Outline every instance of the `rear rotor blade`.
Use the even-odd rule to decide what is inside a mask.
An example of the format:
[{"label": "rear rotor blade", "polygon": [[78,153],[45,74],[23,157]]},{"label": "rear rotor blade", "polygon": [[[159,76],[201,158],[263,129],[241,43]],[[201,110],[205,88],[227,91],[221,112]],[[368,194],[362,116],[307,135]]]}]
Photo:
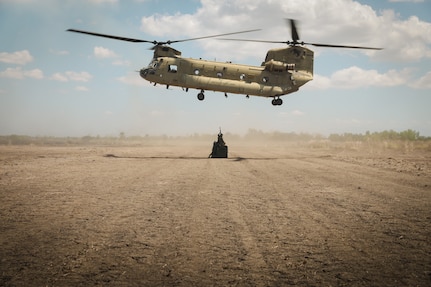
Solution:
[{"label": "rear rotor blade", "polygon": [[297,31],[296,25],[296,21],[292,19],[286,19],[289,21],[291,29],[291,35],[293,42],[297,43],[300,38],[299,39],[299,35]]},{"label": "rear rotor blade", "polygon": [[304,43],[302,44],[308,45],[312,45],[317,47],[321,47],[338,48],[344,48],[361,49],[377,50],[381,50],[384,48],[366,47],[359,46],[341,45],[324,44],[314,43]]},{"label": "rear rotor blade", "polygon": [[296,46],[294,45],[312,45],[318,47],[340,48],[364,49],[375,50],[383,50],[383,48],[367,47],[358,46],[344,45],[321,44],[317,43],[294,42],[292,41],[277,41],[261,40],[241,39],[221,38],[217,39],[219,40],[238,41],[248,42],[269,43],[284,44]]}]

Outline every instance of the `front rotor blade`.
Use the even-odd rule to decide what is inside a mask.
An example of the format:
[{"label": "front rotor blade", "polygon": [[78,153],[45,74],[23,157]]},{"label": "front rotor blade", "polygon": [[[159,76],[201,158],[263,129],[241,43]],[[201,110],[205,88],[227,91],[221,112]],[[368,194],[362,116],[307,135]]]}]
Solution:
[{"label": "front rotor blade", "polygon": [[325,44],[313,43],[304,43],[302,44],[308,45],[312,45],[317,47],[321,47],[338,48],[344,48],[361,49],[378,50],[382,50],[383,48],[366,47],[358,46],[340,45]]},{"label": "front rotor blade", "polygon": [[124,41],[139,43],[150,43],[157,44],[157,42],[156,41],[152,41],[137,39],[124,37],[111,35],[97,33],[80,30],[73,29],[69,29],[66,31],[72,32],[85,34],[95,36],[102,37],[119,40]]},{"label": "front rotor blade", "polygon": [[289,44],[292,42],[286,41],[275,41],[261,40],[243,39],[224,38],[218,38],[218,40],[235,41],[251,42],[266,43],[270,43],[285,44]]},{"label": "front rotor blade", "polygon": [[233,35],[237,34],[253,32],[262,30],[260,29],[255,29],[253,30],[249,30],[236,32],[220,34],[216,35],[206,36],[193,38],[185,39],[181,40],[167,41],[167,44],[182,42],[189,41],[204,39],[209,38],[213,38],[223,36]]}]

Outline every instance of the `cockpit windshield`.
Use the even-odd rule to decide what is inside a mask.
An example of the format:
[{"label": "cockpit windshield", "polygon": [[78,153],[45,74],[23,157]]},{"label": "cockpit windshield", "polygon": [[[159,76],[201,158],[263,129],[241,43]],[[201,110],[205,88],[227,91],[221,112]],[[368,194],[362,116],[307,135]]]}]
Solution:
[{"label": "cockpit windshield", "polygon": [[153,75],[155,74],[157,69],[159,66],[159,62],[157,59],[153,59],[147,67],[140,70],[140,74],[142,78],[146,79],[148,75]]},{"label": "cockpit windshield", "polygon": [[157,69],[159,65],[159,61],[157,59],[153,59],[148,66],[149,70],[150,69],[156,70]]}]

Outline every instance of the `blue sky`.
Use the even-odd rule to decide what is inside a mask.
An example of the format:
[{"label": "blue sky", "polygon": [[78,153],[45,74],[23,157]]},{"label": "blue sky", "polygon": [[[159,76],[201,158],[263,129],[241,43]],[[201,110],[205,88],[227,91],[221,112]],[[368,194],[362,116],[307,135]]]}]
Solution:
[{"label": "blue sky", "polygon": [[[250,129],[268,131],[319,133],[325,136],[334,133],[414,129],[422,135],[431,137],[431,0],[364,0],[358,1],[336,0],[201,0],[176,1],[172,0],[63,0],[0,0],[0,135],[19,134],[38,136],[117,136],[122,132],[128,135],[188,135],[196,133],[217,133],[220,126],[224,132],[244,134]],[[142,79],[136,71],[149,64],[152,57],[151,45],[125,42],[65,32],[67,28],[72,28],[149,40],[172,40],[260,28],[261,31],[239,36],[243,38],[284,41],[290,40],[290,32],[283,18],[296,18],[301,39],[308,42],[358,45],[384,47],[383,51],[365,51],[309,47],[315,51],[315,78],[298,92],[283,97],[283,106],[271,106],[271,99],[238,95],[231,95],[226,99],[222,93],[207,91],[204,102],[198,101],[194,89],[186,92],[176,87],[154,86]],[[255,65],[260,65],[268,49],[283,46],[276,44],[220,41],[210,39],[175,44],[174,48],[182,51],[182,56]]]}]

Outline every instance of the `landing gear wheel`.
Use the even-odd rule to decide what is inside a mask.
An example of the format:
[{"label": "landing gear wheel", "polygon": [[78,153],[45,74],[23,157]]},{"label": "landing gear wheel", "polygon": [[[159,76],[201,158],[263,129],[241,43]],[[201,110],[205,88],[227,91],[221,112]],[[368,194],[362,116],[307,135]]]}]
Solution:
[{"label": "landing gear wheel", "polygon": [[281,98],[274,98],[272,101],[272,105],[276,106],[278,105],[282,105],[283,102]]},{"label": "landing gear wheel", "polygon": [[197,96],[198,100],[203,101],[205,97],[203,92],[200,92],[200,94],[199,92]]}]

